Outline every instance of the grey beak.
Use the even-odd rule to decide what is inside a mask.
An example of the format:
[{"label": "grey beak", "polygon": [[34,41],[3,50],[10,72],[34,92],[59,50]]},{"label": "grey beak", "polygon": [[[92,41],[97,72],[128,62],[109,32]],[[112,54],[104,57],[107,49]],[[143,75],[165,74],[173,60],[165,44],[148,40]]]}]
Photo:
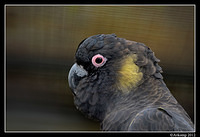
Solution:
[{"label": "grey beak", "polygon": [[72,90],[75,95],[74,91],[76,88],[80,80],[84,77],[88,75],[88,72],[81,66],[76,63],[71,67],[71,68],[68,75],[68,80],[69,86]]}]

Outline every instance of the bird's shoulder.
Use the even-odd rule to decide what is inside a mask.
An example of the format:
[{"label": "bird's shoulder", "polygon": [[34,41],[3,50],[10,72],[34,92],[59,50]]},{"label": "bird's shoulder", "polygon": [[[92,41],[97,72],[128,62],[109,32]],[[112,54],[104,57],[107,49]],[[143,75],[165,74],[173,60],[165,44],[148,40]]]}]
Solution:
[{"label": "bird's shoulder", "polygon": [[165,131],[182,130],[193,130],[193,129],[185,118],[184,116],[180,115],[172,110],[171,109],[167,109],[160,107],[156,107],[154,108],[146,108],[141,111],[134,116],[131,121],[128,127],[128,130],[139,131],[143,130],[144,131]]}]

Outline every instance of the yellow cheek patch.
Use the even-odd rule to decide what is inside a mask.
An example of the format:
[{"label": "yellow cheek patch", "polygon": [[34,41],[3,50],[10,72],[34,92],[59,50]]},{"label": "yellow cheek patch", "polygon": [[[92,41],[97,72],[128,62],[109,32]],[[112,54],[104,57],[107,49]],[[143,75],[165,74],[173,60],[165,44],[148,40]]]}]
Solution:
[{"label": "yellow cheek patch", "polygon": [[131,89],[137,86],[138,86],[138,85],[141,80],[143,76],[143,73],[139,71],[139,67],[134,63],[137,59],[137,58],[136,54],[131,54],[133,55],[129,55],[123,59],[121,63],[122,65],[119,71],[118,70],[118,75],[117,80],[118,78],[117,86],[122,92],[126,92],[126,93],[130,92]]}]

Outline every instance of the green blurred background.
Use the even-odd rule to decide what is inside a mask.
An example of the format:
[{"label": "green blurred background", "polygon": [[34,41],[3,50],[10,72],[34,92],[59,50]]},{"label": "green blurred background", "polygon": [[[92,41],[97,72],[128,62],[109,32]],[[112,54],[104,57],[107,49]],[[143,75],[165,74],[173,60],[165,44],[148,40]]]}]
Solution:
[{"label": "green blurred background", "polygon": [[114,33],[119,37],[144,43],[154,51],[157,58],[161,59],[160,65],[163,69],[164,80],[173,94],[181,105],[182,105],[194,121],[194,6],[127,6],[123,5],[119,6],[71,6],[67,5],[61,6],[23,6],[7,5],[5,9],[6,11],[6,131],[56,131],[99,130],[99,123],[85,118],[75,107],[73,103],[73,97],[69,89],[67,78],[68,72],[74,61],[74,56],[77,46],[83,39],[92,35]]}]

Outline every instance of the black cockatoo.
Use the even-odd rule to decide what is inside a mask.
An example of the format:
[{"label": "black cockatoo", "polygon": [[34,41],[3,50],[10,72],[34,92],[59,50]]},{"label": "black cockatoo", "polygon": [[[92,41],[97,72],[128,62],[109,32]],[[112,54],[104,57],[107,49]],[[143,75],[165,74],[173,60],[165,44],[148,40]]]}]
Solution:
[{"label": "black cockatoo", "polygon": [[155,56],[151,49],[142,43],[140,43],[122,38],[118,38],[115,34],[98,34],[90,37],[82,41],[79,45],[75,55],[76,62],[70,69],[68,77],[69,86],[73,92],[75,107],[88,117],[100,121],[101,126],[101,130],[134,131],[194,131],[193,123],[184,109],[176,100],[171,93],[164,82],[161,74],[162,70],[158,64],[159,60]]}]

